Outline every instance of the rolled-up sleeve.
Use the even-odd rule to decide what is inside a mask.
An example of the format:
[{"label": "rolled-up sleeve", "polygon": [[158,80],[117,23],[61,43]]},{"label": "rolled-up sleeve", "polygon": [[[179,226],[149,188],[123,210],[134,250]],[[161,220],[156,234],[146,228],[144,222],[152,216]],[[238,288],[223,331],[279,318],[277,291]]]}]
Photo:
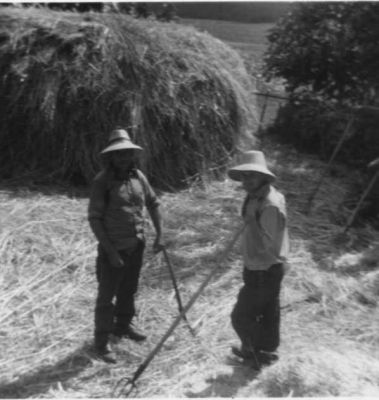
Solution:
[{"label": "rolled-up sleeve", "polygon": [[95,219],[102,219],[104,214],[106,198],[106,182],[104,178],[104,173],[99,173],[95,178],[92,184],[88,208],[88,220]]}]

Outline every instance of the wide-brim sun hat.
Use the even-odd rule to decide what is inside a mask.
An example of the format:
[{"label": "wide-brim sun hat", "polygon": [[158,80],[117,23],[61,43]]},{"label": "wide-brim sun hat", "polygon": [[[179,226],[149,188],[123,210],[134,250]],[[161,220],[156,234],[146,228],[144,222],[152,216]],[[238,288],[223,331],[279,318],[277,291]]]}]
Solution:
[{"label": "wide-brim sun hat", "polygon": [[276,177],[267,167],[266,161],[263,152],[259,151],[251,150],[252,151],[247,151],[240,154],[236,157],[236,165],[228,170],[228,176],[233,180],[238,181],[242,181],[243,172],[257,172],[263,174],[273,181]]},{"label": "wide-brim sun hat", "polygon": [[139,146],[132,142],[128,133],[125,129],[116,129],[111,132],[108,141],[108,145],[101,152],[101,154],[109,153],[109,152],[121,150],[144,150]]}]

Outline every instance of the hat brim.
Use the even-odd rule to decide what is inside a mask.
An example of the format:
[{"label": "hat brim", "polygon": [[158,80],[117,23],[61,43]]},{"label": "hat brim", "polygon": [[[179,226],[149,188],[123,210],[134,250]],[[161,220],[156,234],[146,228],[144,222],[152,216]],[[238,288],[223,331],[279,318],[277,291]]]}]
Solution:
[{"label": "hat brim", "polygon": [[127,143],[118,143],[108,146],[99,153],[102,154],[114,151],[123,150],[128,150],[126,149],[134,150],[138,150],[142,151],[143,149],[139,146],[129,142]]},{"label": "hat brim", "polygon": [[276,176],[270,171],[267,168],[252,164],[242,164],[231,168],[228,172],[228,176],[233,180],[238,181],[242,181],[242,172],[257,172],[263,174],[268,177],[273,182],[276,178]]}]

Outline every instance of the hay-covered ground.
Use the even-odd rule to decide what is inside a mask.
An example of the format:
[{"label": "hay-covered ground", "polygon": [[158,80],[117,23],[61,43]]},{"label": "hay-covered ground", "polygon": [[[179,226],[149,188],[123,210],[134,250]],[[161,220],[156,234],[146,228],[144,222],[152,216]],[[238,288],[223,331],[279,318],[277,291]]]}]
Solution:
[{"label": "hay-covered ground", "polygon": [[[346,200],[356,177],[349,171],[339,170],[322,185],[309,214],[305,213],[307,200],[325,164],[282,145],[265,142],[264,148],[270,160],[270,166],[279,176],[278,185],[287,196],[292,246],[290,258],[291,268],[284,280],[282,296],[283,313],[280,361],[257,374],[248,365],[240,364],[231,356],[230,345],[238,343],[231,326],[229,316],[241,284],[241,261],[237,247],[220,266],[211,282],[188,313],[188,319],[197,332],[196,338],[192,337],[185,323],[181,323],[139,379],[135,397],[250,397],[379,395],[379,320],[378,316],[379,282],[379,244],[377,232],[368,226],[356,227],[343,237],[340,233],[352,207]],[[153,256],[151,249],[153,229],[148,225],[148,247],[138,297],[138,326],[149,334],[148,341],[140,345],[127,340],[115,345],[119,360],[116,365],[108,365],[91,357],[90,349],[93,329],[93,310],[96,291],[94,264],[96,244],[86,221],[87,198],[54,192],[1,188],[0,262],[2,266],[0,278],[0,397],[15,398],[112,397],[117,383],[123,378],[132,376],[140,364],[159,341],[177,315],[177,304],[163,255]],[[180,192],[162,195],[162,207],[165,217],[165,237],[185,304],[219,260],[220,253],[239,224],[239,211],[243,193],[235,182],[224,180],[193,187]]]}]

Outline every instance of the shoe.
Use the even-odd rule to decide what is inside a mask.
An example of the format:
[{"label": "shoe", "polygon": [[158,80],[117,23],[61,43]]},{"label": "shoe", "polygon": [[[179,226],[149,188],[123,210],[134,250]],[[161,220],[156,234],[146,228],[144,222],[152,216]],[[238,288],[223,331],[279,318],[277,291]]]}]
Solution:
[{"label": "shoe", "polygon": [[138,331],[131,325],[130,324],[127,328],[121,329],[116,329],[114,333],[115,336],[120,338],[125,337],[126,337],[137,342],[139,342],[143,341],[147,339],[147,336]]},{"label": "shoe", "polygon": [[257,355],[259,361],[261,365],[268,366],[276,362],[279,358],[277,354],[272,352],[260,351],[259,351]]},{"label": "shoe", "polygon": [[108,363],[113,363],[113,364],[117,362],[116,355],[108,343],[105,345],[99,346],[95,346],[95,355],[99,358]]},{"label": "shoe", "polygon": [[246,351],[234,346],[233,345],[231,349],[233,353],[233,354],[237,356],[238,357],[245,359],[252,359],[254,358],[254,354],[251,352]]},{"label": "shoe", "polygon": [[258,359],[254,350],[252,350],[244,349],[243,347],[239,348],[234,346],[233,345],[231,349],[233,353],[233,354],[240,358],[242,358],[244,360],[249,360],[254,362],[255,366],[256,369],[260,369],[260,363]]}]

